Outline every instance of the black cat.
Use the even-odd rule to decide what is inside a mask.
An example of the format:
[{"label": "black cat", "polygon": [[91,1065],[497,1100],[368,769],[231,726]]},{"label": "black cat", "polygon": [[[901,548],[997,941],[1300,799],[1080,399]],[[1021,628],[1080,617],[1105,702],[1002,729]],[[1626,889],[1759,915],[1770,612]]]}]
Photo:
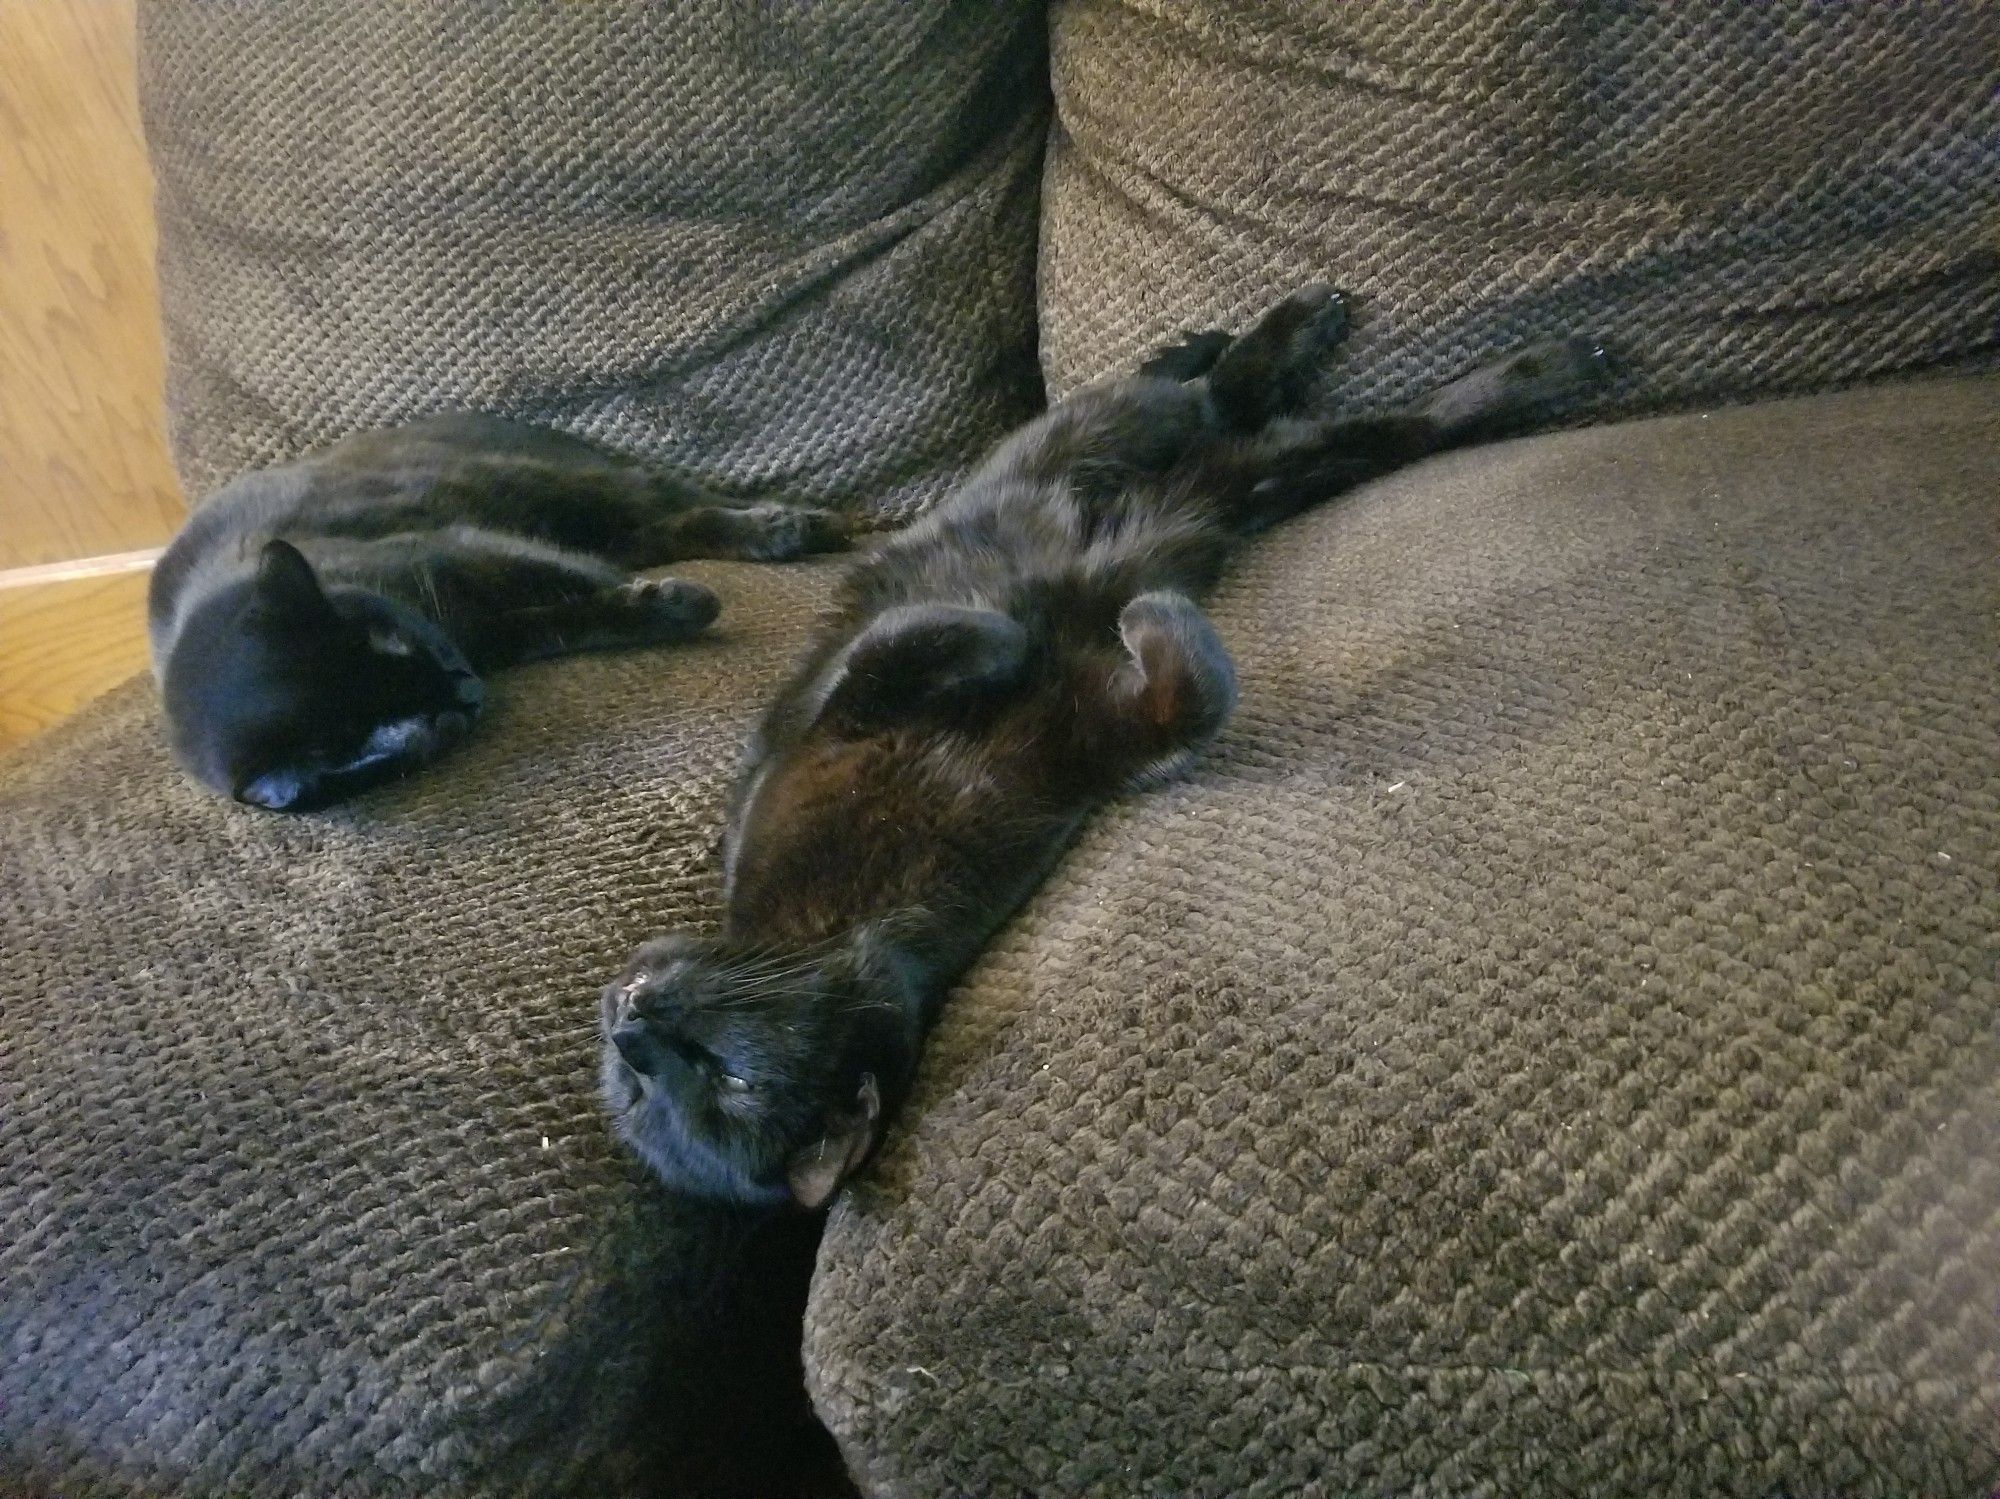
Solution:
[{"label": "black cat", "polygon": [[1224,723],[1236,697],[1231,658],[1196,604],[1241,538],[1354,484],[1548,407],[1603,374],[1604,352],[1581,338],[1532,347],[1467,374],[1398,412],[1364,420],[1307,419],[1299,404],[1347,319],[1338,294],[1315,286],[1289,297],[1240,338],[1206,333],[1160,355],[1135,377],[1085,390],[1009,438],[956,494],[851,569],[830,622],[761,722],[748,749],[726,832],[726,921],[719,939],[667,936],[644,945],[602,998],[602,1087],[617,1130],[669,1184],[746,1203],[823,1204],[867,1156],[911,1082],[922,1038],[947,987],[1040,880],[1093,807],[1124,789],[1174,774]]},{"label": "black cat", "polygon": [[772,504],[734,504],[569,435],[474,414],[451,414],[351,437],[296,462],[239,477],[199,507],[155,568],[148,599],[151,647],[175,755],[197,780],[242,802],[276,810],[308,810],[422,766],[464,737],[484,700],[478,672],[577,650],[676,642],[701,631],[719,612],[715,595],[693,582],[636,580],[632,571],[698,556],[776,561],[843,545],[843,527],[831,513]]}]

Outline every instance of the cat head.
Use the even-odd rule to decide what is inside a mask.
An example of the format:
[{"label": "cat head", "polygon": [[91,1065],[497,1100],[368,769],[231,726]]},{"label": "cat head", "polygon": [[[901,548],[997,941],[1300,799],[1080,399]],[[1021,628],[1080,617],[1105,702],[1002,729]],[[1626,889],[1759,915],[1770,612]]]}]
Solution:
[{"label": "cat head", "polygon": [[816,952],[779,953],[679,934],[646,943],[601,997],[601,1087],[616,1131],[668,1186],[691,1194],[744,1204],[819,1209],[873,1151],[886,1112],[908,1084],[916,1008],[914,977],[890,945],[868,933]]},{"label": "cat head", "polygon": [[306,558],[290,544],[275,539],[264,546],[253,578],[200,607],[184,626],[162,673],[162,693],[175,755],[198,781],[241,802],[273,810],[300,811],[320,806],[423,765],[464,737],[481,704],[481,685],[443,634],[413,609],[378,594],[354,588],[324,589]]}]

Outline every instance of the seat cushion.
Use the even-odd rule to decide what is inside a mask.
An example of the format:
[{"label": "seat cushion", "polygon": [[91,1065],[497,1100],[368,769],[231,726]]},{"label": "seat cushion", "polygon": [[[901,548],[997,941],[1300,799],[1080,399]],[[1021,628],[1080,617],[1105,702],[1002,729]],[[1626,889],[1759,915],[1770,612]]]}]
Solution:
[{"label": "seat cushion", "polygon": [[871,1493],[1279,1493],[1984,1496],[2000,1477],[2000,595],[2000,381],[1935,381],[1557,434],[1437,458],[1288,525],[1250,549],[1214,604],[1243,685],[1236,719],[1188,780],[1108,810],[948,1004],[904,1125],[831,1222],[807,1315],[814,1397]]},{"label": "seat cushion", "polygon": [[1047,103],[1043,6],[1030,0],[836,0],[807,7],[628,1],[499,9],[470,0],[389,9],[360,1],[225,11],[197,0],[147,0],[142,9],[142,99],[156,173],[172,434],[189,493],[360,429],[451,406],[549,422],[665,462],[740,494],[782,494],[891,518],[933,496],[956,466],[1034,408],[1034,222]]},{"label": "seat cushion", "polygon": [[469,746],[423,777],[312,818],[274,816],[221,801],[184,781],[169,761],[150,688],[137,683],[0,764],[0,1490],[8,1495],[612,1495],[677,1491],[658,1476],[708,1462],[716,1443],[769,1464],[750,1494],[786,1493],[821,1442],[799,1387],[797,1328],[817,1225],[803,1216],[765,1225],[664,1195],[614,1145],[595,1096],[597,989],[644,936],[712,914],[720,798],[756,700],[791,659],[835,569],[710,564],[677,570],[711,583],[726,601],[714,638],[680,648],[532,667],[494,680],[492,710]]},{"label": "seat cushion", "polygon": [[1972,5],[1830,7],[1808,0],[1726,7],[1555,0],[1410,5],[1401,0],[1285,0],[1249,7],[1223,0],[1069,0],[1052,13],[1058,114],[1046,191],[1042,275],[1045,360],[1053,392],[1126,364],[1164,335],[1187,327],[1240,326],[1279,293],[1327,277],[1359,294],[1362,316],[1330,394],[1363,405],[1411,395],[1498,348],[1529,337],[1595,331],[1620,353],[1627,374],[1592,409],[1626,414],[1726,395],[1746,396],[1945,364],[1992,366],[2000,320],[2000,175],[1992,168],[2000,116],[1991,60],[2000,50],[2000,8]]}]

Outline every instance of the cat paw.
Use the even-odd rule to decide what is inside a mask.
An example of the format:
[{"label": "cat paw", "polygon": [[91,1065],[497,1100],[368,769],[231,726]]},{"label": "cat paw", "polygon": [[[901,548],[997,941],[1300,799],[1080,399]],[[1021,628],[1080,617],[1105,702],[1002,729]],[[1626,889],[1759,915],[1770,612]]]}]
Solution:
[{"label": "cat paw", "polygon": [[846,519],[834,511],[771,503],[751,506],[736,512],[742,527],[741,555],[745,560],[778,561],[844,549],[849,543],[850,533]]},{"label": "cat paw", "polygon": [[660,579],[635,578],[619,586],[612,594],[621,610],[641,616],[664,627],[672,634],[692,634],[711,624],[720,612],[720,601],[713,591],[700,584],[686,580],[669,577]]},{"label": "cat paw", "polygon": [[1298,412],[1311,404],[1312,392],[1327,363],[1329,352],[1346,337],[1349,325],[1347,298],[1329,283],[1312,283],[1293,292],[1266,312],[1225,350],[1209,377],[1209,392],[1224,426],[1252,432],[1274,418]]},{"label": "cat paw", "polygon": [[1347,298],[1330,283],[1313,283],[1293,293],[1283,305],[1291,308],[1298,320],[1292,339],[1293,358],[1316,366],[1318,360],[1345,340],[1350,330],[1351,320]]},{"label": "cat paw", "polygon": [[430,723],[430,742],[423,747],[419,762],[432,759],[463,742],[470,735],[477,713],[477,707],[469,707],[464,710],[448,710],[434,716]]},{"label": "cat paw", "polygon": [[1272,374],[1318,369],[1325,355],[1345,339],[1351,323],[1347,298],[1330,283],[1318,282],[1299,288],[1271,307],[1238,342],[1262,348],[1262,357],[1273,362]]},{"label": "cat paw", "polygon": [[1607,382],[1614,372],[1611,357],[1601,342],[1589,337],[1578,335],[1529,345],[1499,361],[1498,374],[1528,399],[1546,399],[1573,390],[1592,387]]},{"label": "cat paw", "polygon": [[1472,435],[1491,436],[1526,418],[1544,419],[1574,395],[1607,382],[1613,373],[1610,356],[1599,341],[1581,335],[1530,344],[1475,368],[1427,395],[1413,407],[1445,440],[1463,441]]}]

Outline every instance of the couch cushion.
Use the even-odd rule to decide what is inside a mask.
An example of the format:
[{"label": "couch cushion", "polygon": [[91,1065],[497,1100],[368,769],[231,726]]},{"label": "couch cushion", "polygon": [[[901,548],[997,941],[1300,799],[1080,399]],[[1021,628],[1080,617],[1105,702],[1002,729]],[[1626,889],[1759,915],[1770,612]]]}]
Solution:
[{"label": "couch cushion", "polygon": [[1284,528],[1252,549],[1215,604],[1244,689],[1236,720],[1189,780],[1108,812],[946,1008],[903,1130],[833,1217],[807,1317],[815,1400],[873,1493],[1271,1493],[1974,1496],[2000,1481],[2000,607],[2000,382],[1944,381],[1559,434],[1435,459]]},{"label": "couch cushion", "polygon": [[[816,1439],[799,1385],[797,1323],[815,1235],[803,1216],[764,1236],[740,1218],[666,1198],[615,1147],[594,1096],[596,985],[661,924],[702,922],[717,899],[710,859],[722,791],[756,698],[790,660],[834,568],[711,565],[680,569],[715,585],[727,604],[714,639],[670,650],[533,667],[495,682],[495,709],[469,747],[430,775],[324,815],[291,819],[235,808],[185,783],[167,758],[150,689],[136,683],[0,767],[0,1494],[620,1494],[646,1491],[649,1464],[692,1461],[711,1438],[745,1446],[783,1470]],[[749,1431],[740,1406],[756,1397],[772,1409]]]},{"label": "couch cushion", "polygon": [[360,2],[219,9],[200,0],[148,0],[142,8],[142,92],[158,181],[161,279],[170,355],[169,407],[182,476],[192,492],[358,429],[453,405],[552,422],[705,476],[735,492],[774,491],[888,515],[931,497],[954,465],[1034,407],[1033,226],[1046,107],[1042,6],[1029,0],[836,0],[807,7],[632,1],[499,9],[470,0],[398,8]]},{"label": "couch cushion", "polygon": [[1814,0],[1719,6],[1539,0],[1411,5],[1402,0],[1284,0],[1252,7],[1215,0],[1072,0],[1054,10],[1053,59],[1059,110],[1046,193],[1042,275],[1045,360],[1053,390],[1122,366],[1171,329],[1240,323],[1299,282],[1329,276],[1366,299],[1334,390],[1348,401],[1372,402],[1424,388],[1494,349],[1527,337],[1592,329],[1618,344],[1629,373],[1595,408],[1620,412],[1953,363],[1992,363],[2000,321],[2000,174],[1993,167],[2000,112],[1991,59],[2000,54],[2000,7],[1973,5],[1823,5]]}]

